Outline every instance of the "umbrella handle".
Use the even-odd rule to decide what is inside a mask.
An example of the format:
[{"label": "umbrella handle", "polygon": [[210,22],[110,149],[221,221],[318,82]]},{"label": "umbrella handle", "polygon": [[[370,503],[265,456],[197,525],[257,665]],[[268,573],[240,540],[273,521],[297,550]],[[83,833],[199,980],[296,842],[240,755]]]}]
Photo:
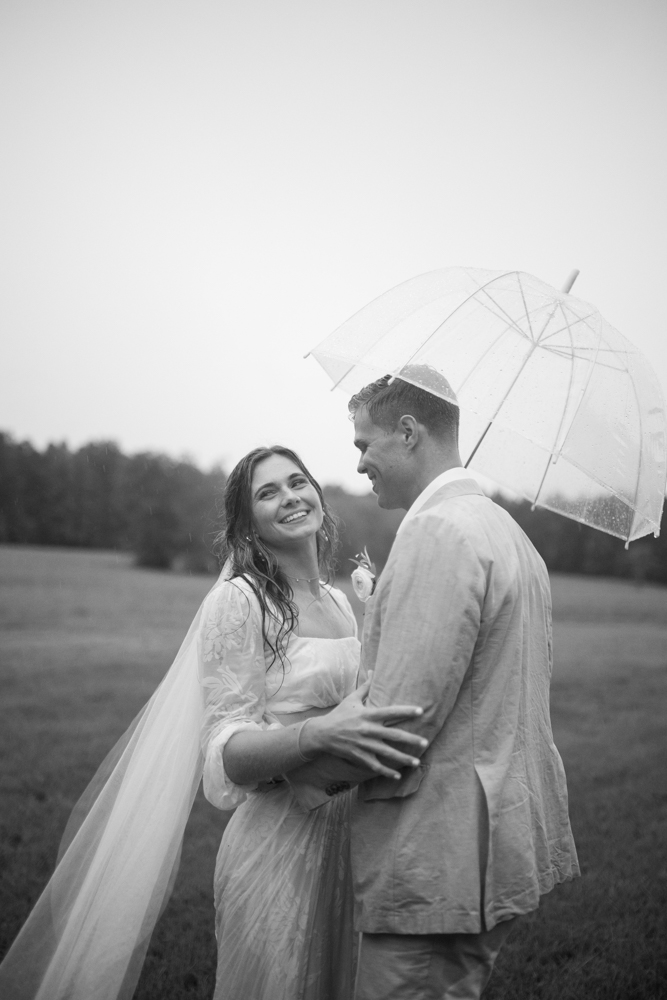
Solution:
[{"label": "umbrella handle", "polygon": [[568,278],[560,290],[565,294],[569,293],[576,279],[581,272],[577,269],[573,269]]}]

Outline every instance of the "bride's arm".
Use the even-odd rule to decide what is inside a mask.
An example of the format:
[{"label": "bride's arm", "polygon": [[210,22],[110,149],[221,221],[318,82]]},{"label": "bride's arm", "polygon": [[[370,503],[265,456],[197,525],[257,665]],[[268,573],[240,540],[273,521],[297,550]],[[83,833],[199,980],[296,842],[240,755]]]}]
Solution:
[{"label": "bride's arm", "polygon": [[390,706],[379,709],[365,707],[364,701],[370,686],[370,680],[352,693],[330,712],[284,728],[267,731],[239,731],[228,740],[223,753],[224,770],[233,782],[243,785],[260,780],[269,780],[276,774],[287,774],[322,755],[340,758],[340,768],[331,760],[322,761],[322,766],[336,772],[333,780],[357,782],[373,775],[400,779],[399,769],[418,765],[417,758],[395,747],[396,742],[415,747],[416,752],[423,752],[425,740],[395,727],[395,722],[420,716],[423,710],[414,706]]},{"label": "bride's arm", "polygon": [[[389,739],[405,740],[419,754],[421,737],[384,727],[383,723],[416,718],[422,709],[389,707],[369,708],[363,705],[365,687],[347,698],[328,715],[285,727],[267,718],[265,686],[266,672],[260,612],[253,595],[234,581],[227,581],[210,595],[204,610],[199,639],[201,680],[205,697],[202,739],[204,793],[209,800],[220,809],[234,809],[258,783],[289,772],[323,753],[334,754],[357,766],[368,767],[373,775],[388,777],[412,762],[410,756],[390,748]],[[378,760],[377,753],[388,760],[390,767]]]}]

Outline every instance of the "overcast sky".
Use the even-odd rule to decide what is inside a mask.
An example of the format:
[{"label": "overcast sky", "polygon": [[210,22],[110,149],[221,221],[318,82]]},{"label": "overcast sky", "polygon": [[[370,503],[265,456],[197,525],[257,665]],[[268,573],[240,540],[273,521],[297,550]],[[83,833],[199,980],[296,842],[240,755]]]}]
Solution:
[{"label": "overcast sky", "polygon": [[344,397],[304,353],[367,301],[413,274],[452,265],[525,270],[559,287],[574,266],[582,270],[573,293],[597,305],[606,318],[644,351],[667,388],[667,196],[667,4],[660,0],[261,0],[4,0],[0,8],[0,318],[2,326],[0,428],[38,444],[113,439],[128,451],[151,449],[230,467],[249,447],[279,441],[298,449],[320,480],[360,487]]}]

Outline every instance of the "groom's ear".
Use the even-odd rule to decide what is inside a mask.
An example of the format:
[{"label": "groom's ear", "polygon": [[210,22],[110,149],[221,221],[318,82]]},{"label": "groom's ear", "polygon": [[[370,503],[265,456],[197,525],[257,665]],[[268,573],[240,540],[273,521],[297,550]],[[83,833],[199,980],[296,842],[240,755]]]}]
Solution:
[{"label": "groom's ear", "polygon": [[411,450],[416,446],[419,441],[421,428],[417,421],[412,415],[406,414],[399,418],[397,429],[400,434],[402,442],[406,447]]}]

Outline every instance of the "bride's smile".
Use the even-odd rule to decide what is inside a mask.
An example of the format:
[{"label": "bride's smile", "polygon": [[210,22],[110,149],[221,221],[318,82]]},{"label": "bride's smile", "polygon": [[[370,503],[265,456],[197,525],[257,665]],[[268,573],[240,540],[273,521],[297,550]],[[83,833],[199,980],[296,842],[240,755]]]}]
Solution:
[{"label": "bride's smile", "polygon": [[291,523],[297,520],[301,520],[308,515],[309,511],[303,508],[293,513],[292,513],[281,519],[281,523]]},{"label": "bride's smile", "polygon": [[323,517],[322,505],[317,491],[303,471],[285,456],[275,454],[258,464],[253,475],[252,488],[252,509],[255,530],[260,538],[271,547],[291,546],[315,535],[321,526]]}]

